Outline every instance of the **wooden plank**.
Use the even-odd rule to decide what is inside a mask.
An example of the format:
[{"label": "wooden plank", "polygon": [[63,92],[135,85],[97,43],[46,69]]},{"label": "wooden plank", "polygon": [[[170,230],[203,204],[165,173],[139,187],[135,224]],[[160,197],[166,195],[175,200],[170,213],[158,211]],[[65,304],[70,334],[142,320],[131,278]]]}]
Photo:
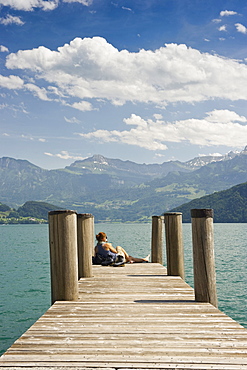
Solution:
[{"label": "wooden plank", "polygon": [[172,369],[181,369],[210,370],[246,370],[246,365],[217,364],[205,364],[195,363],[197,364],[189,363],[180,363],[175,365],[171,363],[146,363],[142,362],[134,363],[129,362],[127,363],[113,363],[110,365],[115,367],[109,367],[109,364],[103,362],[99,364],[92,362],[90,364],[87,362],[70,362],[68,367],[67,362],[57,361],[54,366],[49,362],[42,362],[42,366],[39,362],[35,362],[25,362],[25,364],[21,363],[11,362],[7,365],[0,366],[0,370],[6,370],[6,367],[12,370],[16,370],[25,368],[25,370],[43,369],[47,369],[62,370],[61,368],[68,369],[76,368],[76,370],[98,370],[102,369],[107,370],[116,370],[116,368],[120,369],[129,370],[157,369],[163,369],[161,370]]},{"label": "wooden plank", "polygon": [[[8,357],[8,361],[12,363],[16,361],[17,363],[24,362],[34,363],[35,362],[49,362],[52,367],[59,361],[67,363],[67,366],[70,366],[70,362],[76,362],[81,366],[92,366],[92,363],[97,364],[98,368],[103,363],[107,364],[108,367],[123,367],[133,366],[132,363],[138,368],[138,363],[153,364],[173,364],[173,365],[181,363],[186,364],[200,364],[204,363],[208,366],[211,364],[228,364],[235,365],[236,369],[242,369],[244,364],[246,370],[246,360],[242,356],[236,357],[238,356],[225,357],[225,354],[217,356],[213,353],[204,358],[199,354],[198,356],[190,355],[187,356],[179,352],[176,356],[175,354],[169,355],[153,355],[151,352],[148,357],[141,354],[134,353],[134,355],[124,354],[119,353],[114,355],[110,354],[106,355],[100,354],[99,356],[96,352],[91,355],[86,355],[82,353],[74,354],[66,354],[57,352],[56,354],[49,353],[47,354],[39,354],[30,352],[32,353],[26,353],[22,355],[6,355],[5,358]],[[4,366],[2,362],[0,366]]]},{"label": "wooden plank", "polygon": [[[110,346],[106,351],[106,340],[103,344],[101,340],[94,343],[88,343],[88,341],[81,341],[77,340],[76,342],[69,341],[61,343],[56,340],[54,340],[52,344],[52,351],[59,351],[73,353],[82,351],[88,354],[94,354],[95,352],[96,343],[97,343],[97,353],[108,354],[116,354],[120,351],[122,351],[123,346],[129,346],[132,350],[125,351],[126,354],[132,354],[141,353],[144,355],[150,351],[150,347],[153,345],[152,353],[155,354],[169,353],[170,355],[178,352],[181,354],[182,352],[191,353],[198,355],[208,354],[209,348],[212,353],[218,353],[227,355],[232,353],[232,348],[234,347],[235,354],[242,354],[246,349],[246,344],[238,345],[234,346],[226,342],[215,342],[210,344],[205,341],[197,342],[166,341],[164,342],[159,340],[143,341],[139,340],[132,341],[134,346],[130,345],[131,341],[123,340],[119,343],[112,345],[112,341],[107,340]],[[14,344],[9,350],[9,354],[24,353],[27,351],[42,352],[42,354],[51,352],[51,341],[47,342],[43,341],[40,343],[25,343],[25,348],[21,342]]]}]

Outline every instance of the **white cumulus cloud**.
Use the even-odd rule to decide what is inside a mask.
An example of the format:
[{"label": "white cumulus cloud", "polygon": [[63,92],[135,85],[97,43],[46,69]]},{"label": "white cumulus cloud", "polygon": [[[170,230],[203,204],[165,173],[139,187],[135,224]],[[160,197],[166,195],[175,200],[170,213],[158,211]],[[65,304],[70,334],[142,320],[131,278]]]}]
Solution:
[{"label": "white cumulus cloud", "polygon": [[153,114],[153,115],[156,120],[160,120],[164,117],[160,114]]},{"label": "white cumulus cloud", "polygon": [[244,116],[239,116],[236,112],[225,109],[226,110],[214,110],[208,113],[207,114],[207,121],[211,122],[220,123],[218,122],[226,124],[232,122],[239,122],[246,123],[247,121],[246,117]]},{"label": "white cumulus cloud", "polygon": [[27,11],[32,11],[36,8],[40,8],[45,11],[49,10],[53,10],[58,6],[59,0],[0,0],[1,5],[10,7],[13,9]]},{"label": "white cumulus cloud", "polygon": [[229,16],[238,14],[238,13],[234,11],[230,11],[226,10],[225,11],[221,11],[220,14],[221,17],[225,16]]},{"label": "white cumulus cloud", "polygon": [[67,104],[82,111],[88,111],[94,109],[88,99],[100,99],[107,100],[116,105],[121,105],[128,101],[134,102],[153,103],[163,107],[166,103],[185,102],[197,102],[217,98],[234,100],[247,99],[247,66],[238,61],[207,53],[203,53],[195,49],[189,48],[185,45],[168,44],[154,51],[143,49],[137,52],[130,52],[126,50],[118,50],[103,38],[99,37],[91,38],[77,38],[53,51],[43,46],[30,50],[20,50],[7,56],[6,67],[12,69],[30,70],[33,74],[34,83],[38,86],[42,83],[42,79],[49,83],[49,87],[68,100],[78,98],[80,102],[72,104],[70,100]]},{"label": "white cumulus cloud", "polygon": [[226,25],[223,25],[217,29],[220,31],[226,31],[227,29],[226,30]]},{"label": "white cumulus cloud", "polygon": [[198,156],[200,157],[211,156],[218,157],[222,157],[222,154],[218,153],[214,153],[204,154],[200,154],[199,152]]},{"label": "white cumulus cloud", "polygon": [[93,110],[93,108],[92,104],[86,101],[80,101],[82,102],[78,102],[71,104],[71,108],[72,107],[81,111],[89,111]]},{"label": "white cumulus cloud", "polygon": [[206,117],[202,119],[190,119],[171,122],[150,119],[146,120],[137,115],[133,114],[128,118],[123,120],[127,125],[134,126],[129,130],[120,131],[114,130],[110,131],[104,130],[99,130],[92,132],[79,134],[81,137],[92,140],[98,140],[102,142],[115,142],[133,145],[151,150],[166,150],[168,142],[188,142],[195,145],[208,146],[222,145],[231,147],[236,146],[242,147],[246,145],[247,129],[247,118],[239,115],[235,112],[227,110],[215,110],[207,113]]},{"label": "white cumulus cloud", "polygon": [[10,89],[22,89],[24,85],[24,82],[20,77],[12,75],[8,76],[4,76],[0,75],[0,87]]},{"label": "white cumulus cloud", "polygon": [[13,75],[7,76],[0,75],[0,88],[5,88],[11,90],[20,90],[20,89],[29,91],[35,96],[44,101],[49,101],[53,100],[49,98],[46,90],[44,87],[40,87],[36,85],[31,83],[27,83],[25,84],[23,79],[22,79],[18,76]]},{"label": "white cumulus cloud", "polygon": [[32,11],[36,8],[38,8],[45,11],[51,11],[58,7],[59,3],[63,2],[66,3],[79,3],[85,6],[89,6],[92,4],[93,0],[44,0],[0,0],[0,4],[4,6],[7,6],[13,9],[18,10],[28,11]]},{"label": "white cumulus cloud", "polygon": [[69,123],[74,123],[79,124],[80,122],[76,117],[68,118],[64,116],[64,120]]},{"label": "white cumulus cloud", "polygon": [[44,153],[45,155],[53,157],[58,157],[58,158],[67,160],[68,159],[79,160],[83,160],[86,158],[84,157],[71,155],[68,151],[61,151],[61,153],[54,154],[47,152]]},{"label": "white cumulus cloud", "polygon": [[7,25],[14,24],[21,26],[25,24],[26,23],[22,21],[20,17],[14,16],[8,14],[5,18],[0,18],[0,23],[7,26]]},{"label": "white cumulus cloud", "polygon": [[132,12],[132,9],[127,7],[122,6],[122,9],[125,10]]},{"label": "white cumulus cloud", "polygon": [[217,23],[219,23],[223,20],[219,19],[213,19],[212,22]]},{"label": "white cumulus cloud", "polygon": [[93,2],[93,0],[63,0],[63,2],[68,3],[74,3],[76,2],[81,4],[85,6],[90,6]]},{"label": "white cumulus cloud", "polygon": [[8,108],[8,104],[2,103],[4,104],[0,104],[0,108],[1,110],[7,108]]},{"label": "white cumulus cloud", "polygon": [[29,84],[25,84],[25,88],[30,91],[41,100],[45,101],[49,101],[52,99],[48,98],[47,93],[45,89],[46,88],[41,88],[35,85],[35,84],[27,83]]},{"label": "white cumulus cloud", "polygon": [[9,49],[5,46],[4,45],[0,45],[0,52],[9,52]]},{"label": "white cumulus cloud", "polygon": [[247,34],[247,28],[243,25],[239,23],[236,23],[235,25],[238,32],[245,34]]}]

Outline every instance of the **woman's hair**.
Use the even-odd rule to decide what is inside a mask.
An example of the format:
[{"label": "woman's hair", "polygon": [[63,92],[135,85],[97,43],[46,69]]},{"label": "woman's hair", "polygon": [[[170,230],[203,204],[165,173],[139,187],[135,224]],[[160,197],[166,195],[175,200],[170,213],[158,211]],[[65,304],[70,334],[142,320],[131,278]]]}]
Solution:
[{"label": "woman's hair", "polygon": [[96,235],[96,237],[97,241],[101,241],[106,237],[106,233],[102,232],[98,232],[100,233]]}]

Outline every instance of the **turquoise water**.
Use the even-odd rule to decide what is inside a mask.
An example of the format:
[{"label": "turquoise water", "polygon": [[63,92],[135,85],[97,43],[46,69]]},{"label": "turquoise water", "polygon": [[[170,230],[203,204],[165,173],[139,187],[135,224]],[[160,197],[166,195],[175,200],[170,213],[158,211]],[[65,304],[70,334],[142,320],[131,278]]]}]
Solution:
[{"label": "turquoise water", "polygon": [[[50,307],[50,282],[49,259],[48,225],[9,225],[0,227],[0,249],[1,253],[0,272],[0,355]],[[247,327],[246,292],[247,280],[246,258],[247,252],[247,224],[215,224],[215,252],[219,309],[246,327]],[[151,224],[95,224],[95,232],[103,231],[107,233],[109,241],[115,245],[121,245],[134,256],[142,257],[150,253],[151,235]],[[191,242],[191,224],[183,224],[185,256],[186,281],[193,287],[192,249]]]}]

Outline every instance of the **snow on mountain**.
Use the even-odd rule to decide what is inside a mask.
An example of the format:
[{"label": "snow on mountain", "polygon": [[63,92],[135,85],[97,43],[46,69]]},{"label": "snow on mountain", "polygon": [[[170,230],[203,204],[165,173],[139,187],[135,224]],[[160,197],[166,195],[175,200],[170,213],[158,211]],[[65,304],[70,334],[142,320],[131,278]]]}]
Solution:
[{"label": "snow on mountain", "polygon": [[230,160],[237,156],[237,155],[246,154],[247,154],[247,146],[246,146],[243,151],[239,152],[240,151],[231,151],[224,155],[218,154],[214,154],[206,156],[203,155],[195,158],[185,163],[193,169],[195,169],[204,166],[213,162],[216,162]]}]

